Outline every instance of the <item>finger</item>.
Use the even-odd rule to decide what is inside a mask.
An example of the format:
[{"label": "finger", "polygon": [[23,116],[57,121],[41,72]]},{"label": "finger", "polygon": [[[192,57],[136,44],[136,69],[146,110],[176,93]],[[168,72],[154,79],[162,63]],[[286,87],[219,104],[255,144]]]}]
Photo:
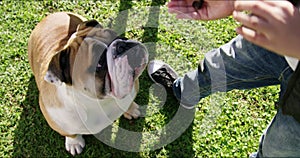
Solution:
[{"label": "finger", "polygon": [[173,8],[169,8],[169,13],[172,13],[177,14],[176,17],[176,18],[181,19],[199,19],[199,15],[200,16],[198,12],[192,7],[183,8],[179,7],[175,7]]},{"label": "finger", "polygon": [[167,7],[171,7],[182,6],[186,7],[184,6],[191,6],[193,2],[194,1],[189,2],[191,1],[181,0],[174,0],[170,1],[167,5]]},{"label": "finger", "polygon": [[186,2],[182,0],[175,0],[177,1],[172,1],[167,4],[168,9],[170,13],[175,13],[172,11],[176,11],[185,10],[185,8],[189,7],[188,6]]},{"label": "finger", "polygon": [[187,13],[195,10],[192,6],[192,2],[194,1],[178,0],[174,0],[170,2],[167,5],[170,13],[177,13],[178,11],[180,12]]},{"label": "finger", "polygon": [[245,26],[252,29],[260,32],[264,32],[268,30],[268,24],[266,20],[262,18],[252,14],[253,15],[246,14],[242,12],[234,11],[233,14],[234,19],[241,23]]},{"label": "finger", "polygon": [[237,11],[250,11],[251,13],[260,17],[267,20],[271,18],[269,17],[272,17],[271,13],[274,8],[270,5],[269,4],[264,2],[265,1],[235,1],[234,5],[234,9]]},{"label": "finger", "polygon": [[168,8],[168,12],[170,13],[174,13],[178,14],[181,13],[185,14],[188,13],[195,12],[195,9],[193,7],[189,6],[185,7],[179,6],[176,7]]},{"label": "finger", "polygon": [[173,0],[169,2],[168,1],[167,7],[179,6],[177,5],[181,4],[181,5],[185,4],[185,1],[183,0]]},{"label": "finger", "polygon": [[289,4],[293,5],[292,2],[285,0],[261,0],[264,2],[272,6],[285,6]]},{"label": "finger", "polygon": [[243,26],[236,28],[236,32],[244,37],[244,38],[253,43],[261,46],[264,47],[267,45],[267,39],[265,35],[248,28]]},{"label": "finger", "polygon": [[[273,13],[269,16],[273,16],[273,17],[275,20],[277,16],[276,11],[279,12],[277,11],[281,12],[280,11],[286,14],[287,13],[293,10],[297,10],[299,9],[295,7],[292,2],[285,0],[277,1],[273,1],[263,0],[265,3],[273,7],[273,9],[269,12],[271,12]],[[293,1],[296,3],[296,0],[290,0]],[[290,14],[292,14],[291,12]]]},{"label": "finger", "polygon": [[176,18],[179,19],[189,19],[193,20],[191,19],[196,20],[200,19],[200,18],[197,12],[191,12],[193,13],[188,13],[182,14],[184,13],[180,14],[177,14]]}]

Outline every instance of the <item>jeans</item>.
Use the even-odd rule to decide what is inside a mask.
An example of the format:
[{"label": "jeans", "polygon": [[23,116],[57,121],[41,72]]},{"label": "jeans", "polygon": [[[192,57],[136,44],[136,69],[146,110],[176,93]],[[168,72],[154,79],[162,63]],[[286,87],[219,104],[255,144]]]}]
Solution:
[{"label": "jeans", "polygon": [[[233,40],[217,49],[211,51],[206,54],[204,59],[199,65],[197,69],[184,75],[176,80],[173,85],[174,94],[184,107],[191,108],[199,102],[201,98],[203,98],[215,92],[224,92],[236,89],[249,89],[253,88],[280,84],[280,97],[282,96],[287,86],[288,81],[291,76],[293,71],[285,60],[285,58],[247,41],[241,36],[237,36]],[[300,156],[300,123],[296,121],[293,117],[287,115],[283,115],[280,108],[261,138],[260,145],[258,150],[257,157],[275,157]]]}]

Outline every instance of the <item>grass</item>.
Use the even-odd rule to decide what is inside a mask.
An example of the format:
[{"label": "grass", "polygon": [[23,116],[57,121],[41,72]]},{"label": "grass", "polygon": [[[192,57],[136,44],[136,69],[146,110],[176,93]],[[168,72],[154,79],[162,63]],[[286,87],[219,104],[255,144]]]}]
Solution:
[{"label": "grass", "polygon": [[[236,36],[234,29],[237,24],[230,18],[208,22],[177,20],[172,15],[168,14],[164,1],[144,0],[140,1],[81,1],[77,2],[67,1],[0,1],[0,8],[1,17],[0,34],[0,81],[1,85],[0,94],[0,136],[0,157],[67,157],[71,156],[64,150],[64,138],[50,128],[42,115],[38,105],[38,91],[27,58],[27,40],[34,26],[44,17],[50,13],[58,11],[71,11],[90,19],[96,19],[106,27],[113,26],[119,33],[142,42],[148,47],[150,54],[150,59],[159,59],[170,63],[181,75],[196,68],[197,64],[203,57],[204,53],[225,43]],[[126,120],[122,117],[104,131],[110,133],[111,137],[104,140],[123,143],[129,136],[132,141],[125,145],[144,150],[139,152],[119,150],[103,143],[91,135],[86,137],[86,146],[83,153],[78,157],[212,157],[247,157],[249,153],[256,151],[261,134],[275,114],[274,102],[278,100],[279,86],[266,87],[250,90],[236,90],[226,93],[219,93],[201,100],[195,112],[184,115],[188,118],[193,118],[191,124],[187,124],[186,130],[177,137],[178,133],[163,128],[171,122],[179,110],[177,103],[173,98],[168,96],[166,102],[159,102],[165,100],[163,92],[152,84],[146,73],[141,76],[141,89],[136,101],[141,107],[144,117],[131,121]],[[123,135],[119,132],[123,129],[144,133],[138,137]],[[182,126],[181,122],[174,122],[174,126],[168,127],[177,129]],[[215,119],[207,119],[210,115],[215,115]],[[157,144],[164,144],[156,149]],[[170,140],[174,137],[178,139]]]}]

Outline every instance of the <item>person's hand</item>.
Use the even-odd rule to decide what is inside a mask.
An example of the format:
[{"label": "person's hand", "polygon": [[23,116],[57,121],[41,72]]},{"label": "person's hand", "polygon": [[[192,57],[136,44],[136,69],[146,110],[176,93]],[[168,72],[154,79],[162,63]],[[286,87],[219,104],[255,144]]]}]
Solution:
[{"label": "person's hand", "polygon": [[194,0],[171,0],[168,4],[169,12],[177,14],[176,17],[180,19],[184,19],[205,20],[213,20],[217,19],[224,18],[232,14],[234,6],[234,1],[232,0],[205,0],[201,8],[197,10],[192,6]]},{"label": "person's hand", "polygon": [[[242,35],[246,39],[251,42],[279,54],[294,57],[300,59],[300,16],[299,9],[293,6],[290,2],[286,1],[279,1],[262,0],[258,1],[236,1],[234,5],[235,9],[233,13],[233,17],[243,25],[236,29],[237,33]],[[248,14],[243,11],[248,11],[252,14]]]}]

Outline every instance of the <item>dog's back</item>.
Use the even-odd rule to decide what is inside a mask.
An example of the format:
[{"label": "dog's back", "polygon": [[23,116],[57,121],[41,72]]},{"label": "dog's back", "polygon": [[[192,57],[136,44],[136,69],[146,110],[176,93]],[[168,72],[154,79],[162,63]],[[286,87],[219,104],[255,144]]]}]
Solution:
[{"label": "dog's back", "polygon": [[[51,14],[38,23],[32,32],[29,39],[28,44],[28,57],[31,68],[35,77],[36,82],[40,93],[39,98],[39,103],[41,110],[47,121],[50,126],[61,134],[64,135],[69,135],[59,128],[49,116],[45,106],[54,106],[60,106],[61,104],[56,94],[56,88],[54,85],[47,83],[44,79],[50,62],[53,56],[63,49],[71,35],[75,32],[77,27],[81,22],[86,20],[83,17],[69,13],[60,12],[58,13]],[[40,96],[44,96],[43,98]],[[48,103],[47,105],[44,103]]]},{"label": "dog's back", "polygon": [[[39,77],[43,77],[37,80],[43,80],[42,78],[45,76],[48,65],[55,54],[59,51],[63,49],[71,35],[75,32],[77,27],[81,22],[85,20],[84,18],[77,15],[71,13],[67,13],[59,12],[60,13],[55,13],[48,16],[39,23],[35,28],[31,34],[28,45],[28,55],[31,68],[35,75],[36,79]],[[39,83],[38,84],[39,87]]]}]

